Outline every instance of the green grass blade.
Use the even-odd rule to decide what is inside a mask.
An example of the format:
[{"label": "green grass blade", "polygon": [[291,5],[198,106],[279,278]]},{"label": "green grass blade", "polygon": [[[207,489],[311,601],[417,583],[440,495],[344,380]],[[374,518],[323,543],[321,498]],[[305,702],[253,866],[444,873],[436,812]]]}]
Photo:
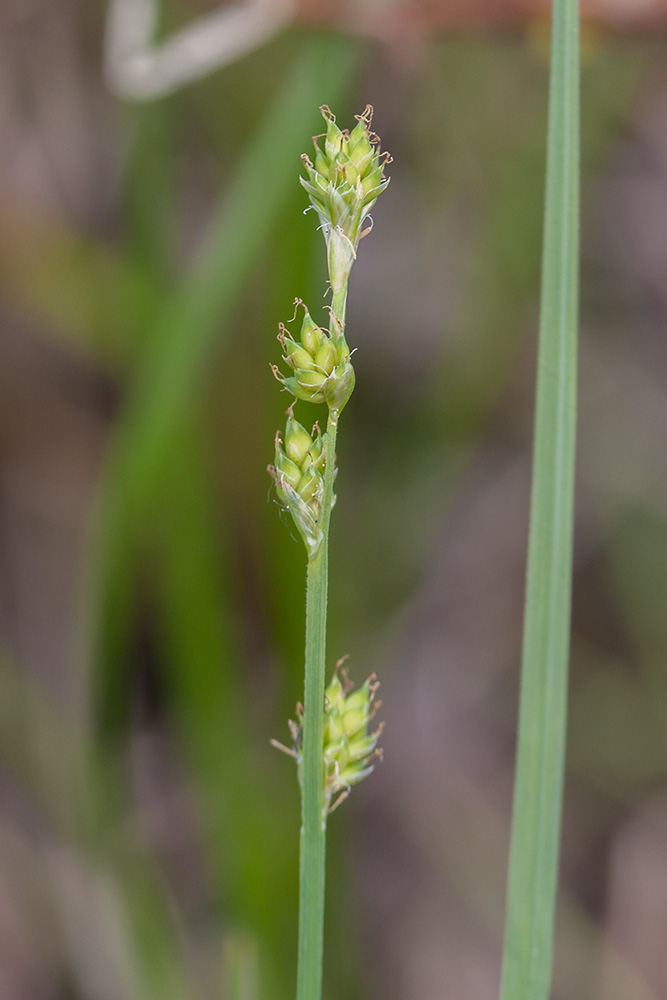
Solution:
[{"label": "green grass blade", "polygon": [[578,292],[579,136],[579,25],[577,0],[554,0],[553,16],[544,244],[532,498],[521,686],[519,733],[501,1000],[547,1000],[551,981],[565,746],[568,662],[569,658],[576,404],[577,308]]}]

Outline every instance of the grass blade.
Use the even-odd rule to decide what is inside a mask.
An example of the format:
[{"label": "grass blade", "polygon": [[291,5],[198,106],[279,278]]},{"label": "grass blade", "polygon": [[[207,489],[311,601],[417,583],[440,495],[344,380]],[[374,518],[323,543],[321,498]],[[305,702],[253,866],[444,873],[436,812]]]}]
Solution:
[{"label": "grass blade", "polygon": [[570,624],[576,402],[579,176],[579,18],[577,0],[554,0],[549,112],[545,224],[532,497],[521,685],[519,733],[501,1000],[547,1000],[552,974],[554,923],[564,768]]}]

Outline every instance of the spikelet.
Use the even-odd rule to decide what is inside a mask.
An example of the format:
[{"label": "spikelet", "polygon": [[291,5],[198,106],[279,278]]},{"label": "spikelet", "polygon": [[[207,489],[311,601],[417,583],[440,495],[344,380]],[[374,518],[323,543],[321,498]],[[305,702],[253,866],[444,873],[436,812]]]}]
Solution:
[{"label": "spikelet", "polygon": [[[382,751],[377,746],[384,724],[380,724],[374,732],[369,732],[370,723],[381,703],[375,699],[379,683],[373,674],[356,690],[342,667],[343,659],[336,666],[332,679],[325,691],[323,754],[324,794],[323,819],[347,798],[353,786],[359,783],[374,770],[374,759],[382,759]],[[297,761],[299,781],[301,781],[302,753],[301,741],[303,716],[303,708],[299,703],[296,714],[297,719],[288,721],[293,744],[290,749],[272,739],[274,746],[293,757]]]},{"label": "spikelet", "polygon": [[294,375],[284,376],[276,366],[271,366],[275,376],[288,391],[298,398],[315,403],[326,403],[330,408],[340,412],[349,398],[354,386],[355,378],[354,370],[350,360],[350,351],[340,325],[333,321],[331,334],[315,324],[305,304],[299,299],[295,300],[296,311],[303,305],[304,315],[298,340],[294,339],[285,325],[279,324],[278,340],[283,350],[283,360],[293,371]]},{"label": "spikelet", "polygon": [[335,295],[346,286],[360,240],[372,227],[365,224],[376,200],[389,183],[389,178],[384,177],[384,167],[391,159],[389,155],[380,151],[378,137],[370,131],[373,109],[369,104],[362,115],[357,116],[357,125],[349,132],[338,127],[335,117],[326,105],[320,109],[327,125],[323,150],[318,143],[319,136],[314,138],[315,156],[313,161],[305,154],[301,157],[308,177],[299,179],[309,196],[311,206],[318,215],[327,246],[330,283]]},{"label": "spikelet", "polygon": [[323,492],[323,473],[326,460],[326,434],[322,436],[318,424],[314,426],[311,434],[294,418],[292,406],[287,412],[284,442],[277,431],[275,442],[275,464],[267,468],[274,480],[278,500],[290,513],[303,539],[310,557],[315,554],[322,540],[320,521]]}]

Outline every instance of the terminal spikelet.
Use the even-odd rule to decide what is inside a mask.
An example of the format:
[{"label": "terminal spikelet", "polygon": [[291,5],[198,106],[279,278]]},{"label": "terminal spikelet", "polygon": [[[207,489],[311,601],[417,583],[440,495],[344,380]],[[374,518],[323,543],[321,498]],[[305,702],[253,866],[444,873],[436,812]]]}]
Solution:
[{"label": "terminal spikelet", "polygon": [[362,115],[357,116],[357,124],[351,132],[339,129],[334,115],[326,105],[320,109],[327,125],[323,151],[318,144],[319,137],[314,137],[315,151],[314,162],[304,153],[302,159],[308,177],[299,179],[310,198],[311,205],[318,214],[326,236],[328,227],[339,228],[349,240],[355,252],[364,233],[363,224],[379,196],[389,183],[389,178],[384,178],[384,169],[391,157],[379,150],[379,139],[370,129],[373,111],[369,104]]},{"label": "terminal spikelet", "polygon": [[377,199],[390,181],[384,175],[385,165],[392,161],[389,155],[380,151],[378,137],[370,131],[373,109],[369,104],[362,115],[357,116],[357,125],[350,131],[339,129],[334,115],[326,105],[320,109],[327,126],[323,150],[318,143],[319,136],[314,138],[315,151],[314,162],[305,153],[301,158],[308,176],[299,178],[310,199],[310,206],[318,215],[327,246],[330,282],[334,294],[346,286],[361,238],[373,227],[365,224]]}]

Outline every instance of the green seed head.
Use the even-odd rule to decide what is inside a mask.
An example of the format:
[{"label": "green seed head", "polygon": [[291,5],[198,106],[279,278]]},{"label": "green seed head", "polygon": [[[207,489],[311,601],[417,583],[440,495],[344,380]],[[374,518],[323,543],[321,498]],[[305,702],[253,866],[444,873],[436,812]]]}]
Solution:
[{"label": "green seed head", "polygon": [[269,467],[269,472],[275,481],[277,499],[290,513],[306,545],[309,555],[313,555],[318,549],[322,536],[320,525],[321,509],[324,486],[323,475],[326,458],[326,435],[322,436],[317,423],[311,434],[295,419],[291,407],[287,415],[284,446],[279,434],[276,435],[275,450],[275,464]]},{"label": "green seed head", "polygon": [[384,177],[384,167],[391,158],[380,152],[378,138],[370,129],[373,109],[368,105],[363,114],[357,117],[357,124],[350,133],[339,128],[331,111],[325,106],[320,109],[327,124],[323,151],[316,138],[314,163],[305,154],[302,158],[307,176],[300,179],[309,196],[311,206],[318,214],[327,245],[331,273],[332,254],[330,246],[334,231],[338,231],[347,243],[347,253],[338,246],[334,255],[334,273],[330,275],[332,287],[336,290],[340,282],[346,280],[360,240],[367,230],[363,224],[379,195],[389,183],[389,179]]},{"label": "green seed head", "polygon": [[[326,825],[327,816],[349,795],[351,788],[373,772],[375,759],[382,759],[382,752],[377,745],[383,723],[373,732],[368,732],[371,721],[380,702],[374,702],[379,683],[373,675],[355,692],[339,660],[332,679],[325,690],[323,752],[324,778],[324,808],[323,821]],[[302,744],[303,708],[299,705],[297,709],[297,722],[290,721],[289,726],[294,744],[290,749],[272,740],[273,744],[297,760],[299,782],[302,778]]]},{"label": "green seed head", "polygon": [[373,771],[372,759],[382,756],[376,745],[383,726],[369,734],[369,726],[379,702],[373,704],[378,686],[374,676],[370,677],[360,689],[354,691],[344,671],[337,669],[325,693],[324,757],[325,767],[325,797],[327,812],[331,810],[349,794],[349,789]]},{"label": "green seed head", "polygon": [[299,342],[292,337],[284,324],[280,324],[278,338],[284,352],[283,359],[293,370],[293,375],[285,376],[274,366],[274,373],[283,386],[296,397],[314,403],[326,403],[340,412],[348,399],[354,386],[355,377],[350,358],[350,352],[340,324],[334,326],[331,334],[316,325],[307,308],[301,301],[297,300],[297,307],[303,304],[304,312]]}]

